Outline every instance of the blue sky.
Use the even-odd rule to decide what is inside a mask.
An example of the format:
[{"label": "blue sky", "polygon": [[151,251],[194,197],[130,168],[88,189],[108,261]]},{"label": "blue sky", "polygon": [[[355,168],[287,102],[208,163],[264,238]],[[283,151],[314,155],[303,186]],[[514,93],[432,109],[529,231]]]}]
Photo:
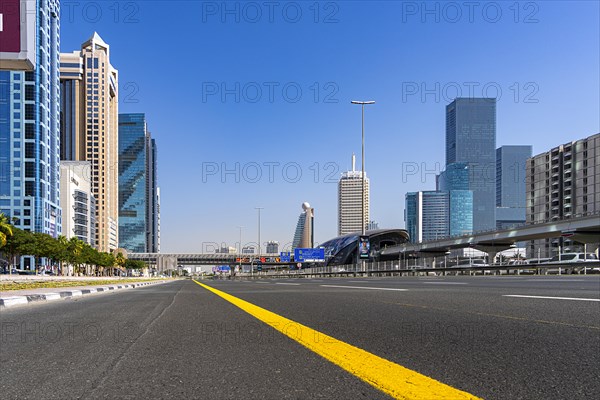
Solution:
[{"label": "blue sky", "polygon": [[[146,112],[150,130],[158,145],[163,252],[190,252],[210,250],[212,242],[236,246],[242,225],[242,243],[257,241],[257,207],[264,207],[261,213],[261,239],[290,243],[303,200],[315,207],[315,241],[324,242],[337,234],[337,179],[350,165],[352,151],[360,161],[360,107],[349,104],[351,100],[376,100],[376,104],[366,108],[366,171],[371,180],[371,218],[384,227],[403,227],[404,194],[410,191],[435,189],[434,175],[444,164],[445,107],[456,95],[497,97],[497,145],[532,144],[534,155],[568,141],[583,138],[600,131],[599,3],[595,1],[473,2],[472,10],[463,2],[365,2],[359,1],[311,2],[214,2],[190,1],[62,1],[61,52],[72,52],[96,30],[111,47],[111,62],[119,70],[120,112]],[[407,174],[416,167],[419,173]]]}]

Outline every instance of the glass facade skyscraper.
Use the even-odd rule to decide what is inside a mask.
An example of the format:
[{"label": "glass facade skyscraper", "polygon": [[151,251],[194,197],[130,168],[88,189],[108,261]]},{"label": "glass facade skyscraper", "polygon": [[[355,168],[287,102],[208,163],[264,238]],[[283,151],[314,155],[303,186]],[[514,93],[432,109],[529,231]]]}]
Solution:
[{"label": "glass facade skyscraper", "polygon": [[469,190],[470,182],[469,163],[453,163],[446,166],[446,169],[438,177],[437,186],[437,190],[445,191],[454,190]]},{"label": "glass facade skyscraper", "polygon": [[526,218],[526,167],[527,159],[531,158],[532,154],[532,146],[526,145],[511,145],[499,147],[496,151],[496,219],[496,225],[498,229],[507,229],[516,226],[525,224]]},{"label": "glass facade skyscraper", "polygon": [[[62,233],[62,226],[60,200],[60,170],[59,163],[60,145],[59,126],[60,112],[59,108],[60,100],[59,69],[60,5],[58,0],[39,0],[37,4],[36,27],[36,65],[33,71],[0,71],[0,211],[12,219],[17,227],[26,230],[44,233],[56,237]],[[27,259],[25,266],[32,261]]]},{"label": "glass facade skyscraper", "polygon": [[119,246],[129,251],[141,253],[158,251],[158,201],[156,171],[156,144],[147,129],[145,114],[119,114],[119,236],[120,240]]},{"label": "glass facade skyscraper", "polygon": [[496,98],[457,98],[446,107],[446,167],[454,163],[467,163],[470,175],[468,189],[473,191],[473,231],[494,229],[496,225],[495,213],[496,209]]},{"label": "glass facade skyscraper", "polygon": [[405,202],[405,223],[411,242],[417,243],[423,241],[436,240],[449,236],[467,234],[472,231],[472,192],[468,190],[453,190],[451,191],[431,191],[411,192],[406,194]]}]

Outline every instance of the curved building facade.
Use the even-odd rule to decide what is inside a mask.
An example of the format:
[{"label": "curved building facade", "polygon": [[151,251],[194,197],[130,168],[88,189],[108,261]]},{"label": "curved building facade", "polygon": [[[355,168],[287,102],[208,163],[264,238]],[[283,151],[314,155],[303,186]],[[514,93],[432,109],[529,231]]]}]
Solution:
[{"label": "curved building facade", "polygon": [[[343,265],[352,264],[357,263],[358,245],[361,234],[359,231],[332,239],[320,245],[325,249],[325,265]],[[371,261],[386,261],[380,255],[380,251],[385,248],[402,244],[409,241],[409,236],[408,231],[401,229],[380,229],[365,232],[365,236],[368,236],[371,248]]]}]

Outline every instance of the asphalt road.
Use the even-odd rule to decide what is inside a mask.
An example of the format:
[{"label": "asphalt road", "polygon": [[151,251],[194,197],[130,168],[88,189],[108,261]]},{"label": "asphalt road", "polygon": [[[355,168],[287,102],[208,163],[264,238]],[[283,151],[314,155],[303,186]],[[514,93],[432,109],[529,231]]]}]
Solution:
[{"label": "asphalt road", "polygon": [[[586,399],[600,397],[600,280],[598,276],[525,276],[517,277],[432,277],[313,279],[243,281],[209,280],[206,284],[450,386],[485,399]],[[269,399],[366,399],[389,398],[384,393],[270,327],[229,302],[190,281],[179,281],[151,287],[0,310],[0,391],[3,399],[136,398]]]}]

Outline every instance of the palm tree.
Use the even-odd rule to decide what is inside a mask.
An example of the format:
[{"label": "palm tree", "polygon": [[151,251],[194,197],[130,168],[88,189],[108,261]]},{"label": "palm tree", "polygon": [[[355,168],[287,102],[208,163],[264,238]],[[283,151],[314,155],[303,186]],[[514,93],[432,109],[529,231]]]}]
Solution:
[{"label": "palm tree", "polygon": [[68,260],[68,247],[69,243],[68,239],[64,236],[63,235],[59,235],[57,239],[57,242],[60,250],[60,257],[59,262],[61,274],[62,275],[64,276],[64,262]]},{"label": "palm tree", "polygon": [[[118,252],[115,257],[115,262],[119,269],[123,269],[125,268],[126,260],[122,252]],[[114,272],[113,270],[113,274],[114,276]]]},{"label": "palm tree", "polygon": [[13,233],[12,226],[9,222],[9,220],[7,216],[2,213],[0,213],[0,248],[4,247],[6,245],[7,241],[7,237],[11,237]]},{"label": "palm tree", "polygon": [[81,256],[85,243],[76,237],[71,237],[68,242],[68,249],[70,258],[69,262],[74,265],[77,273],[81,272],[80,271],[80,265],[83,261]]}]

